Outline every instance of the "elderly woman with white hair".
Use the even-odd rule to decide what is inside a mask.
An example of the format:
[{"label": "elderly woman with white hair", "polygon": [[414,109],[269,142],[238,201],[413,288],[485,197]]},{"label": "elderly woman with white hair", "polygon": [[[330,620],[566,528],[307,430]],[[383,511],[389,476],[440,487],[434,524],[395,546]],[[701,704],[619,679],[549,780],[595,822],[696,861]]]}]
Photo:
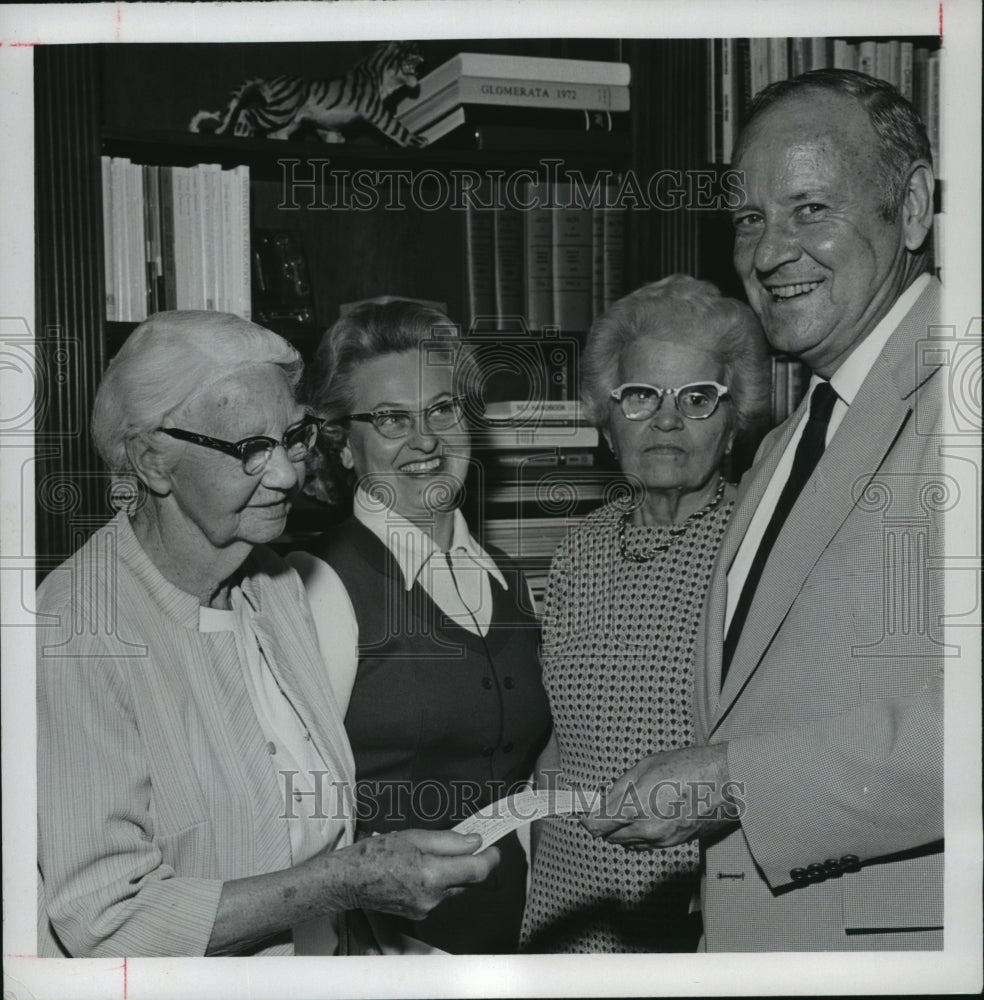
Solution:
[{"label": "elderly woman with white hair", "polygon": [[[629,501],[614,501],[591,514],[561,545],[552,562],[546,595],[542,652],[543,674],[554,722],[554,736],[539,765],[540,777],[588,789],[606,786],[644,756],[693,743],[692,695],[695,637],[714,559],[733,507],[735,492],[721,468],[739,433],[755,431],[769,402],[769,367],[762,330],[748,306],[722,296],[713,285],[679,274],[643,286],[615,303],[591,328],[583,359],[582,395],[587,415],[600,428],[628,482]],[[594,838],[572,818],[544,820],[536,829],[532,881],[523,927],[523,950],[539,952],[651,952],[695,950],[699,935],[699,919],[689,914],[699,856],[693,843],[642,854]]]},{"label": "elderly woman with white hair", "polygon": [[446,831],[404,831],[353,845],[352,758],[298,576],[264,545],[280,535],[318,425],[294,399],[302,363],[293,348],[273,333],[227,313],[173,312],[157,314],[137,328],[114,358],[97,392],[93,417],[94,440],[110,469],[137,482],[137,498],[41,584],[38,594],[39,954],[50,956],[150,956],[331,954],[345,948],[342,912],[359,907],[419,918],[462,886],[485,879],[497,861],[495,848],[473,856],[479,841]]}]

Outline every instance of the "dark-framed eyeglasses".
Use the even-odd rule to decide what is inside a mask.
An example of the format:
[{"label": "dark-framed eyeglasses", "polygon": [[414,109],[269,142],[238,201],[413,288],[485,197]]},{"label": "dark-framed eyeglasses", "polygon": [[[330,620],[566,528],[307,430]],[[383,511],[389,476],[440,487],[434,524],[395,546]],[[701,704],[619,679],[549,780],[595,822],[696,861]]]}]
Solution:
[{"label": "dark-framed eyeglasses", "polygon": [[706,419],[714,413],[723,397],[729,393],[729,388],[714,381],[689,383],[675,388],[662,388],[643,383],[626,383],[611,391],[610,397],[619,403],[624,416],[629,420],[638,421],[649,419],[659,411],[664,396],[672,397],[679,413],[687,419],[696,420]]},{"label": "dark-framed eyeglasses", "polygon": [[422,410],[389,409],[350,414],[341,419],[345,421],[357,421],[371,423],[375,430],[384,437],[390,439],[398,439],[408,436],[418,420],[429,433],[438,433],[452,429],[460,423],[464,413],[465,394],[441,400]]},{"label": "dark-framed eyeglasses", "polygon": [[321,424],[320,420],[310,415],[288,429],[281,440],[259,435],[246,438],[234,443],[178,428],[158,428],[164,433],[173,438],[209,448],[239,459],[246,474],[256,476],[264,471],[275,449],[281,445],[284,449],[289,461],[296,462],[304,460],[315,445]]}]

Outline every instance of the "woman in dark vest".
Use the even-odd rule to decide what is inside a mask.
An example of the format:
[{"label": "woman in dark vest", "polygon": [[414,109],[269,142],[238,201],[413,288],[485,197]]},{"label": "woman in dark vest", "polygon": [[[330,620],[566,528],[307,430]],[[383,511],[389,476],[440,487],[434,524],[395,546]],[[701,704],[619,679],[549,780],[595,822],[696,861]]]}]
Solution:
[{"label": "woman in dark vest", "polygon": [[[342,706],[356,764],[360,832],[364,835],[414,827],[446,829],[527,781],[551,728],[538,659],[538,630],[520,568],[498,550],[487,551],[472,537],[459,506],[471,460],[467,424],[470,355],[445,314],[409,301],[364,304],[342,318],[325,334],[306,380],[306,403],[326,421],[327,455],[320,482],[333,465],[340,466],[355,489],[353,515],[290,558],[304,579],[332,682]],[[525,897],[526,856],[515,833],[498,843],[503,862],[486,884],[450,898],[406,932],[436,947],[457,954],[510,952],[516,950]]]}]

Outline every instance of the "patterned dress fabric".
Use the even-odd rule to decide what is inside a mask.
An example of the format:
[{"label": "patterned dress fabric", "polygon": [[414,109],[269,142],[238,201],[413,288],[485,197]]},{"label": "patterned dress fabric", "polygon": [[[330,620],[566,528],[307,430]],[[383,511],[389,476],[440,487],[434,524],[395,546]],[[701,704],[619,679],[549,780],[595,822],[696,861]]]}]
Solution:
[{"label": "patterned dress fabric", "polygon": [[[676,534],[670,527],[625,525],[624,544],[620,541],[621,508],[613,503],[592,513],[561,545],[552,563],[546,596],[542,666],[560,752],[561,781],[590,790],[607,785],[647,755],[693,744],[693,680],[695,639],[713,562],[734,504],[726,500]],[[696,842],[642,853],[593,839],[575,819],[555,818],[542,822],[521,939],[522,950],[530,952],[652,952],[694,950],[699,933],[699,919],[688,913],[696,889],[699,852]]]}]

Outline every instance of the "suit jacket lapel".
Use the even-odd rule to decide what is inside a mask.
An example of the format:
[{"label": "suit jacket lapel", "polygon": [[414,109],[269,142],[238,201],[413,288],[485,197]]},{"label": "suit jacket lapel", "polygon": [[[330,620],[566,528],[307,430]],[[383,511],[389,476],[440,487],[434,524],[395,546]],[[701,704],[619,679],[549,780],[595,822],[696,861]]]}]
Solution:
[{"label": "suit jacket lapel", "polygon": [[786,446],[796,427],[801,409],[766,439],[752,468],[742,479],[733,515],[722,539],[704,608],[703,625],[698,631],[695,662],[704,665],[696,671],[695,682],[696,737],[701,741],[709,735],[718,710],[723,651],[724,627],[728,595],[727,575],[756,510]]},{"label": "suit jacket lapel", "polygon": [[[939,287],[935,282],[929,286],[900,325],[868,375],[825,454],[797,502],[777,540],[755,596],[709,729],[709,734],[718,726],[759,664],[816,563],[880,467],[903,425],[911,416],[911,397],[915,387],[931,375],[933,368],[917,369],[915,347],[918,337],[924,337],[938,307]],[[765,487],[757,471],[734,527],[740,528],[739,544]],[[791,432],[778,435],[775,448],[761,464],[766,483]],[[720,638],[719,634],[713,674],[720,678]],[[720,588],[726,567],[723,563],[715,577]],[[723,636],[723,613],[717,631]],[[735,556],[732,550],[726,566]]]}]

